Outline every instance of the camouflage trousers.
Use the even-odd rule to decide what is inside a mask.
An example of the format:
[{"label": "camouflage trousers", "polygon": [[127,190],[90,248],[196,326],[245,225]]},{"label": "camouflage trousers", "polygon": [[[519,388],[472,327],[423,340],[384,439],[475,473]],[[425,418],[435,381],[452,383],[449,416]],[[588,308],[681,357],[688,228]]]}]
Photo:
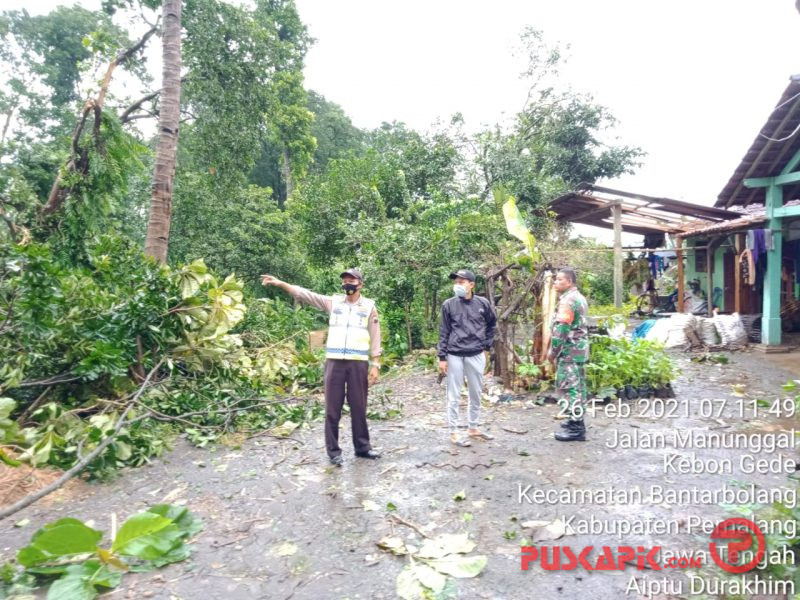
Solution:
[{"label": "camouflage trousers", "polygon": [[565,414],[572,420],[578,420],[583,418],[587,401],[587,391],[585,369],[585,364],[558,360],[556,369],[555,386],[557,391],[559,402]]}]

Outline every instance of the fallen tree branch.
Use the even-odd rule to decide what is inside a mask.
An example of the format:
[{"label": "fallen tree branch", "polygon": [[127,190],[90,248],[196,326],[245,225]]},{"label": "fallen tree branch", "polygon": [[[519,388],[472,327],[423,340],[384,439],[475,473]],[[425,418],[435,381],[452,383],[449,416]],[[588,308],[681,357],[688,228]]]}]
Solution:
[{"label": "fallen tree branch", "polygon": [[395,514],[391,514],[387,516],[393,520],[400,524],[404,525],[413,529],[419,534],[424,537],[430,539],[431,537],[428,533],[421,529],[421,527]]},{"label": "fallen tree branch", "polygon": [[501,427],[502,430],[512,433],[522,435],[529,433],[527,429],[523,430],[518,430],[510,428],[505,427]]},{"label": "fallen tree branch", "polygon": [[16,421],[23,427],[28,417],[40,406],[48,392],[52,389],[52,385],[48,385],[42,392],[34,401],[34,402],[27,407],[19,417]]},{"label": "fallen tree branch", "polygon": [[64,377],[70,373],[66,372],[59,375],[56,375],[50,378],[40,380],[24,381],[19,383],[14,387],[31,387],[44,385],[51,386],[56,384],[67,383],[80,380],[82,378],[77,376],[69,377]]},{"label": "fallen tree branch", "polygon": [[99,443],[97,447],[69,469],[63,475],[46,487],[25,497],[12,505],[0,510],[0,520],[8,517],[58,489],[79,473],[104,451],[107,446],[111,444],[124,426],[129,423],[126,419],[127,415],[134,406],[145,389],[149,386],[150,380],[160,367],[164,359],[161,359],[148,374],[142,385],[137,391],[121,415],[117,424],[111,434]]}]

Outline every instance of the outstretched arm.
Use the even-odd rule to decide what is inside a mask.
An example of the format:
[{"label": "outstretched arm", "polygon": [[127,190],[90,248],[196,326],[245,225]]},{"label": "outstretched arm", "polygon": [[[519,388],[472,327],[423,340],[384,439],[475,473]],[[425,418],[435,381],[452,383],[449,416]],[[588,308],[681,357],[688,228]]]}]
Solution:
[{"label": "outstretched arm", "polygon": [[271,275],[266,274],[262,276],[262,285],[270,285],[278,287],[290,295],[295,299],[325,312],[330,312],[332,308],[332,300],[330,296],[326,296],[313,292],[302,287],[287,283]]},{"label": "outstretched arm", "polygon": [[278,278],[268,274],[261,275],[261,281],[262,285],[267,286],[273,286],[278,287],[287,293],[294,295],[295,286],[279,279]]}]

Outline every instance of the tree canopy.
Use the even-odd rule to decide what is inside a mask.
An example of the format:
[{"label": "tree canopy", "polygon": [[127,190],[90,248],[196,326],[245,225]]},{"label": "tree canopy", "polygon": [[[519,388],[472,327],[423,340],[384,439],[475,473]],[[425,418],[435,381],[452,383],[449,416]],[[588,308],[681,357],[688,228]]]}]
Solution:
[{"label": "tree canopy", "polygon": [[[162,414],[189,414],[200,427],[231,424],[218,407],[257,403],[257,398],[320,380],[321,359],[308,349],[304,334],[319,321],[258,284],[264,272],[326,293],[337,291],[340,269],[358,265],[366,275],[366,294],[376,299],[383,324],[385,353],[390,359],[435,342],[439,305],[450,293],[449,272],[465,267],[481,273],[520,254],[519,244],[507,236],[497,187],[514,196],[538,239],[553,241],[560,235],[546,209],[549,201],[572,186],[633,171],[642,155],[641,149],[613,143],[614,117],[588,95],[547,83],[563,61],[559,49],[546,46],[539,31],[522,31],[530,91],[512,120],[469,132],[457,111],[449,122],[419,131],[389,115],[376,129],[358,128],[342,107],[304,84],[304,60],[312,41],[292,0],[255,0],[246,4],[215,0],[105,0],[102,11],[63,6],[36,18],[23,11],[0,12],[1,60],[0,113],[0,401],[18,420],[0,433],[41,463],[73,464],[77,440],[89,444],[105,435],[86,423],[67,434],[81,412],[107,414],[153,373],[165,389],[146,393],[146,405]],[[142,462],[159,448],[151,425],[130,429],[130,440],[111,449],[97,468]],[[606,293],[607,263],[588,282],[597,293]],[[157,66],[142,60],[160,37],[163,46]],[[150,72],[164,70],[161,90]]]}]

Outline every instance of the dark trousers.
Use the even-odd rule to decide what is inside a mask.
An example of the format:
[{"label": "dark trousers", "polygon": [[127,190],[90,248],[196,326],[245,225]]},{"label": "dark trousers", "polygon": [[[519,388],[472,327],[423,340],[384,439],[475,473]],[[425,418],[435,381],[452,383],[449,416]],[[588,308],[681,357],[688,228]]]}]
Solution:
[{"label": "dark trousers", "polygon": [[325,374],[324,378],[326,411],[325,434],[326,449],[329,457],[340,456],[341,452],[338,441],[340,419],[345,397],[350,407],[353,445],[356,453],[363,453],[371,450],[366,414],[368,390],[368,361],[357,360],[327,359],[325,366]]}]

